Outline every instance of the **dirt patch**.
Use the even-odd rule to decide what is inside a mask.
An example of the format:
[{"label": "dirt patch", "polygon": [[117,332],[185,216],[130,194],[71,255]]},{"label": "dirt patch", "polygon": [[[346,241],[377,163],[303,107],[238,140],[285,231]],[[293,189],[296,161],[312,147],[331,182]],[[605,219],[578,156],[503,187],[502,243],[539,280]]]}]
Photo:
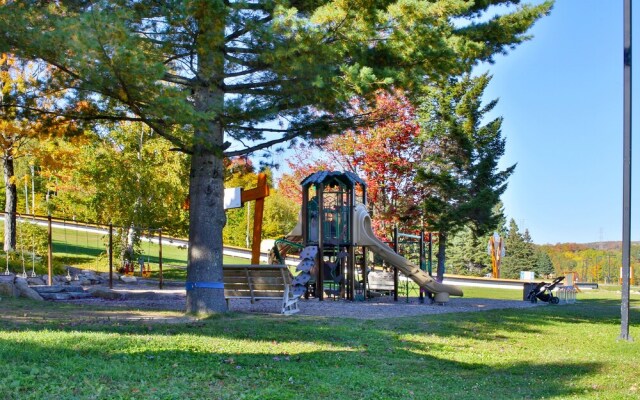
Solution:
[{"label": "dirt patch", "polygon": [[[473,312],[498,309],[517,308],[527,308],[539,306],[525,301],[462,298],[452,297],[449,302],[443,305],[426,303],[420,303],[418,298],[402,298],[394,302],[392,297],[386,296],[364,301],[324,300],[312,299],[299,301],[300,312],[294,315],[308,316],[352,318],[361,319],[378,319],[436,314],[463,312]],[[145,317],[139,316],[152,311],[170,311],[180,313],[186,309],[186,294],[184,289],[173,288],[160,290],[156,287],[122,286],[113,290],[121,294],[120,299],[114,300],[95,298],[72,300],[64,301],[70,304],[82,304],[108,307],[114,311],[120,310],[138,310],[136,315],[131,315],[132,319]],[[230,311],[235,312],[261,314],[280,314],[280,302],[276,300],[267,300],[257,301],[253,304],[248,300],[230,300]],[[152,317],[150,321],[157,320]]]}]

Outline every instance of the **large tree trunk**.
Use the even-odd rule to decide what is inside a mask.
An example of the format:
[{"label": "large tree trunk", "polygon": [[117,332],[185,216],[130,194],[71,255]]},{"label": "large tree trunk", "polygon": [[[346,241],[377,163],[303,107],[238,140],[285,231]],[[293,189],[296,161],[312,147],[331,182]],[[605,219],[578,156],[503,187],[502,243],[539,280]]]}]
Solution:
[{"label": "large tree trunk", "polygon": [[197,112],[211,115],[210,120],[196,122],[194,126],[193,152],[191,162],[189,195],[190,199],[190,218],[188,263],[187,274],[187,312],[197,314],[210,314],[227,311],[227,306],[224,296],[222,273],[223,257],[223,240],[222,233],[226,220],[224,208],[224,182],[223,147],[224,134],[219,115],[224,106],[224,93],[222,89],[224,82],[224,54],[220,50],[224,45],[225,35],[226,9],[223,1],[213,2],[201,0],[192,2],[193,10],[198,10],[196,20],[200,29],[195,48],[198,55],[197,82],[192,88],[194,107]]},{"label": "large tree trunk", "polygon": [[223,179],[224,169],[222,159],[212,154],[194,154],[192,158],[190,180],[190,222],[187,279],[187,312],[197,314],[209,314],[227,311],[222,285],[223,245],[222,232],[226,219],[223,203],[224,197],[224,183]]},{"label": "large tree trunk", "polygon": [[4,250],[5,252],[14,250],[16,246],[16,223],[17,201],[17,188],[14,182],[14,161],[12,155],[5,153],[3,157],[4,180],[5,184],[5,204],[4,235]]},{"label": "large tree trunk", "polygon": [[442,283],[445,270],[446,252],[445,254],[446,248],[447,234],[444,232],[439,232],[438,248],[437,259],[437,271],[436,280]]}]

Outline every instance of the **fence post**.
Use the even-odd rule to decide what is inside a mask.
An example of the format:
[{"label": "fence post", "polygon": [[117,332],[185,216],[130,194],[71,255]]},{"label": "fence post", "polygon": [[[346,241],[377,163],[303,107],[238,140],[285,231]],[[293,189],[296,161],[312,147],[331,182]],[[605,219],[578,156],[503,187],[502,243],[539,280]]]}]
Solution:
[{"label": "fence post", "polygon": [[109,224],[109,239],[108,244],[109,272],[109,288],[112,289],[113,287],[113,232],[113,226],[111,222]]},{"label": "fence post", "polygon": [[162,229],[159,229],[159,288],[162,289],[163,287],[163,275],[162,254]]},{"label": "fence post", "polygon": [[52,281],[53,276],[52,265],[53,250],[52,249],[52,218],[50,214],[49,214],[47,219],[48,221],[48,264],[47,262],[48,270],[48,286],[52,286],[53,282]]}]

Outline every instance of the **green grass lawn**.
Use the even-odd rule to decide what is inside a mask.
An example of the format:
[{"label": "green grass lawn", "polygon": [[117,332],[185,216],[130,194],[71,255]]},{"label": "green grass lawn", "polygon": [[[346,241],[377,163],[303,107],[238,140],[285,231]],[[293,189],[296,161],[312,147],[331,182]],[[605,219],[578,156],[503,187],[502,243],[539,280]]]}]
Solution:
[{"label": "green grass lawn", "polygon": [[[576,305],[543,306],[522,310],[506,310],[365,321],[349,319],[230,314],[189,322],[162,324],[118,320],[118,313],[135,311],[6,299],[0,300],[0,392],[3,399],[390,399],[544,399],[634,399],[640,397],[639,343],[618,342],[620,309],[619,298],[614,292],[593,291],[579,295]],[[631,313],[632,335],[640,341],[640,295],[634,293]],[[176,312],[157,311],[155,315],[180,316]],[[477,289],[477,293],[487,295],[496,290]]]}]

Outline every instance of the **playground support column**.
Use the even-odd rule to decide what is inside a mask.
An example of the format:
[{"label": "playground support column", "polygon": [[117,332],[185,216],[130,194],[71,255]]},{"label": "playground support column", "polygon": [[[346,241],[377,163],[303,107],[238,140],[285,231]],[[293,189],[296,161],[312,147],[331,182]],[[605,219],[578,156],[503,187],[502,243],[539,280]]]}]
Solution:
[{"label": "playground support column", "polygon": [[109,288],[112,289],[113,287],[113,226],[111,222],[109,225],[109,234],[108,247],[109,269]]},{"label": "playground support column", "polygon": [[370,298],[367,285],[368,285],[368,269],[367,250],[366,246],[362,246],[362,269],[363,285],[363,289],[364,299],[366,299]]},{"label": "playground support column", "polygon": [[[419,247],[420,269],[424,271],[426,266],[425,253],[425,242],[424,240],[425,236],[424,231],[420,231]],[[424,288],[420,287],[419,292],[419,302],[422,303],[424,302]]]},{"label": "playground support column", "polygon": [[621,320],[621,331],[618,339],[632,341],[629,331],[630,271],[630,250],[631,200],[632,128],[632,71],[631,67],[632,59],[632,11],[631,0],[624,0],[624,65],[623,69],[624,83],[623,106],[624,110],[623,125],[623,225],[622,272]]},{"label": "playground support column", "polygon": [[163,290],[163,266],[162,247],[162,229],[159,229],[159,288]]},{"label": "playground support column", "polygon": [[[353,245],[353,226],[355,219],[355,196],[352,190],[347,192],[348,214],[348,228],[349,232],[347,241],[349,242],[348,248],[347,269],[348,286],[347,299],[351,301],[355,300],[356,277],[355,256],[355,249]],[[343,238],[339,240],[345,240]]]},{"label": "playground support column", "polygon": [[[393,268],[394,280],[394,301],[398,302],[398,268],[394,266]],[[393,239],[393,246],[395,252],[398,253],[399,251],[399,232],[397,224],[394,228]]]},{"label": "playground support column", "polygon": [[355,255],[354,246],[348,246],[347,273],[348,278],[347,283],[347,300],[354,301],[355,299],[356,274],[355,273]]},{"label": "playground support column", "polygon": [[52,280],[53,273],[52,268],[52,259],[53,255],[52,246],[52,218],[49,214],[47,218],[48,224],[48,260],[47,264],[48,270],[48,286],[52,286],[53,283]]},{"label": "playground support column", "polygon": [[427,235],[429,235],[428,252],[428,272],[429,276],[432,276],[432,251],[433,239],[433,235],[431,232]]},{"label": "playground support column", "polygon": [[318,268],[316,280],[316,294],[321,302],[324,300],[324,255],[324,224],[320,222],[325,221],[324,210],[324,195],[323,197],[324,190],[324,186],[322,183],[317,186],[318,208],[318,224],[319,228],[318,239],[318,245],[319,253]]}]

